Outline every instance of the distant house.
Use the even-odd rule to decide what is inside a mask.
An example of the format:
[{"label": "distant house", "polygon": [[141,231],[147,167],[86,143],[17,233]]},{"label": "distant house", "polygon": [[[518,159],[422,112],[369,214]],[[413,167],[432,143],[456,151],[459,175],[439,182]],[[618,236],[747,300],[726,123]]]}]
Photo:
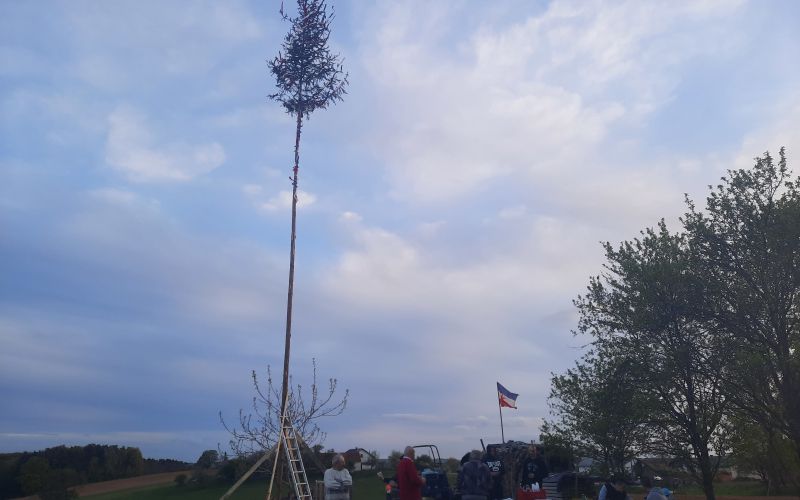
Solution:
[{"label": "distant house", "polygon": [[353,470],[373,470],[375,467],[374,459],[367,451],[361,448],[353,448],[346,451],[342,454],[344,456],[347,466]]},{"label": "distant house", "polygon": [[[687,470],[672,459],[666,458],[637,458],[633,471],[638,477],[648,477],[656,484],[676,486],[695,482]],[[723,457],[715,477],[715,481],[724,482],[742,478],[760,480],[761,478],[757,473],[738,469],[728,457]],[[712,464],[718,458],[711,456]]]},{"label": "distant house", "polygon": [[679,486],[689,484],[694,482],[690,474],[680,465],[676,463],[674,459],[668,458],[641,458],[635,460],[632,469],[635,474],[641,478],[648,477],[655,485],[666,485],[673,488]]},{"label": "distant house", "polygon": [[[577,469],[579,473],[593,475],[601,475],[604,464],[600,461],[590,457],[584,457],[577,463]],[[629,474],[635,474],[634,468],[636,464],[636,459],[626,462],[623,466],[624,471]]]},{"label": "distant house", "polygon": [[[753,471],[740,470],[729,457],[722,457],[716,478],[717,481],[724,482],[744,478],[749,479],[760,480],[762,479],[760,475]],[[716,457],[711,457],[713,463],[716,459]]]}]

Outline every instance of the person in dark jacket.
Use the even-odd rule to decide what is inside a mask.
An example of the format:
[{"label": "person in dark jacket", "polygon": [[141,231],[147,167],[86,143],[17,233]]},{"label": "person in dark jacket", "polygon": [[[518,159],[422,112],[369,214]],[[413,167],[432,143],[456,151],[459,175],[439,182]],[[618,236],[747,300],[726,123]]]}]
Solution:
[{"label": "person in dark jacket", "polygon": [[491,484],[489,494],[489,500],[500,500],[506,498],[503,494],[503,478],[505,471],[504,466],[495,446],[488,446],[486,454],[483,461],[487,466],[489,470],[491,479]]},{"label": "person in dark jacket", "polygon": [[461,494],[462,500],[487,500],[491,481],[489,470],[486,464],[481,461],[482,455],[479,450],[473,450],[470,454],[470,460],[463,465],[458,475],[458,488]]},{"label": "person in dark jacket", "polygon": [[544,459],[541,455],[541,451],[538,445],[531,444],[529,448],[529,453],[527,457],[522,463],[518,472],[518,483],[521,487],[530,486],[534,483],[538,483],[540,487],[543,480],[548,474],[548,468]]},{"label": "person in dark jacket", "polygon": [[626,484],[624,478],[615,476],[612,476],[602,487],[599,493],[598,500],[631,500],[631,496],[626,493]]}]

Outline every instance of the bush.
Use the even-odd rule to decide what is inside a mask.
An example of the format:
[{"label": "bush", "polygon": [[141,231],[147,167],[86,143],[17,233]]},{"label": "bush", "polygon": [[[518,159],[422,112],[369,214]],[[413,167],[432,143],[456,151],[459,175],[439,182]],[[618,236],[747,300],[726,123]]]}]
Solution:
[{"label": "bush", "polygon": [[181,487],[185,485],[187,481],[188,477],[187,475],[182,473],[182,474],[177,475],[174,480],[177,486]]},{"label": "bush", "polygon": [[193,484],[199,486],[205,486],[212,482],[213,480],[209,475],[205,473],[201,470],[195,470],[192,474],[190,481]]}]

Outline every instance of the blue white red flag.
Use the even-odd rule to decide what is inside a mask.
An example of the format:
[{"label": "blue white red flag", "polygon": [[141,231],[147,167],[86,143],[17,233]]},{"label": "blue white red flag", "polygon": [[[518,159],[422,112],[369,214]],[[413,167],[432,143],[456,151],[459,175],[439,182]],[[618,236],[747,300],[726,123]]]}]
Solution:
[{"label": "blue white red flag", "polygon": [[497,387],[500,407],[518,408],[515,405],[518,394],[513,393],[509,391],[503,386],[498,382]]}]

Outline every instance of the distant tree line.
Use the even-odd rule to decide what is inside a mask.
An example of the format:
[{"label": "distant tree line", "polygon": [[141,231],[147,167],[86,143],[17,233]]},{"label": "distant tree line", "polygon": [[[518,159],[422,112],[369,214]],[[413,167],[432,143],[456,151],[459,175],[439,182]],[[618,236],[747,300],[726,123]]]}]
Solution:
[{"label": "distant tree line", "polygon": [[0,454],[0,499],[12,498],[39,493],[42,498],[71,498],[66,493],[68,488],[82,484],[137,476],[145,474],[175,471],[185,469],[190,465],[180,461],[160,459],[143,459],[140,449],[133,447],[91,444],[84,446],[58,446],[41,451],[4,454]]},{"label": "distant tree line", "polygon": [[783,148],[776,162],[767,152],[752,168],[731,171],[710,191],[703,211],[687,196],[687,211],[680,220],[681,230],[672,232],[663,220],[654,228],[646,228],[639,237],[616,246],[604,243],[606,262],[600,275],[590,278],[586,293],[574,300],[580,318],[577,332],[591,338],[587,351],[571,370],[553,376],[550,400],[552,418],[542,426],[543,441],[570,449],[574,457],[591,457],[601,464],[601,474],[621,473],[634,456],[667,457],[703,486],[707,500],[715,499],[713,480],[725,461],[759,474],[770,490],[798,491],[800,484],[800,182],[789,172]]}]

